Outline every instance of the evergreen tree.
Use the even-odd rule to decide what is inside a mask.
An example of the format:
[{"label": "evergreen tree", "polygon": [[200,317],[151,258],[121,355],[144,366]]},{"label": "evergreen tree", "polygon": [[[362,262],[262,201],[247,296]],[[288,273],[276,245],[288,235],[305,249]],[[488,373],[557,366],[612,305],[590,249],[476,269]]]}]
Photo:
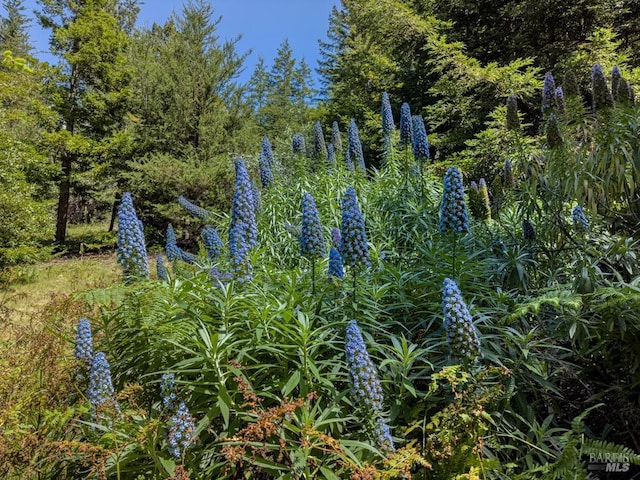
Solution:
[{"label": "evergreen tree", "polygon": [[50,82],[54,107],[60,118],[59,131],[48,139],[59,157],[62,173],[60,178],[55,240],[60,243],[65,240],[74,171],[90,168],[87,163],[93,151],[109,150],[109,139],[113,137],[122,123],[129,91],[127,87],[129,77],[124,53],[127,46],[127,37],[118,22],[117,14],[118,0],[88,0],[80,2],[69,0],[39,0],[42,9],[37,13],[38,19],[43,27],[52,31],[50,39],[51,51],[58,57],[61,74]]},{"label": "evergreen tree", "polygon": [[14,57],[28,57],[33,48],[30,42],[29,33],[29,28],[30,20],[24,13],[25,9],[23,0],[3,0],[2,6],[5,12],[6,16],[0,17],[0,51],[10,50]]}]

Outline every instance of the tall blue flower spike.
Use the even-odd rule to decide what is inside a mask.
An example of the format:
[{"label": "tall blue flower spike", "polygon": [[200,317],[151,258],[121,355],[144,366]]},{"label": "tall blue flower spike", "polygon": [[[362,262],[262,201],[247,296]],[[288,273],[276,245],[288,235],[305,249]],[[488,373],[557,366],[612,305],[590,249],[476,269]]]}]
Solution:
[{"label": "tall blue flower spike", "polygon": [[338,122],[334,121],[332,124],[331,138],[331,142],[333,145],[336,153],[342,153],[343,149],[342,140]]},{"label": "tall blue flower spike", "polygon": [[469,231],[469,219],[464,194],[464,187],[461,173],[456,166],[452,166],[447,171],[444,178],[444,187],[440,212],[439,230],[442,234],[449,232],[464,233]]},{"label": "tall blue flower spike", "polygon": [[545,74],[543,85],[542,96],[542,107],[541,107],[543,114],[553,110],[553,107],[555,103],[555,94],[556,86],[554,78],[552,74],[549,72]]},{"label": "tall blue flower spike", "polygon": [[325,241],[320,220],[318,211],[313,197],[306,191],[303,196],[302,205],[302,220],[300,240],[300,252],[302,256],[313,258],[322,258],[325,253]]},{"label": "tall blue flower spike", "polygon": [[412,119],[410,105],[406,102],[402,104],[400,114],[400,146],[411,146],[413,143],[413,124]]},{"label": "tall blue flower spike", "polygon": [[342,257],[339,252],[335,247],[331,247],[329,255],[328,273],[329,277],[333,277],[339,279],[344,279],[344,270],[342,261]]},{"label": "tall blue flower spike", "polygon": [[470,314],[456,282],[448,278],[444,279],[442,293],[442,304],[444,319],[444,326],[447,337],[447,342],[450,348],[452,357],[466,361],[475,362],[484,356],[481,351],[479,336]]},{"label": "tall blue flower spike", "polygon": [[185,198],[184,196],[180,195],[178,198],[178,203],[191,215],[204,221],[212,214],[207,210],[194,204]]},{"label": "tall blue flower spike", "polygon": [[365,164],[362,146],[359,136],[358,129],[355,120],[351,118],[348,130],[348,147],[347,156],[355,167],[363,171],[366,171],[366,166]]},{"label": "tall blue flower spike", "polygon": [[219,256],[224,245],[218,234],[217,230],[211,226],[207,225],[201,232],[201,236],[207,252],[209,259],[214,260]]},{"label": "tall blue flower spike", "polygon": [[325,141],[324,136],[323,130],[320,121],[316,121],[314,125],[314,148],[313,155],[316,160],[325,160],[327,153],[327,149]]},{"label": "tall blue flower spike", "polygon": [[600,65],[597,63],[592,66],[592,87],[593,107],[594,111],[598,111],[607,109],[613,106],[613,97],[611,92],[608,87],[606,77]]},{"label": "tall blue flower spike", "polygon": [[413,143],[412,147],[413,149],[414,159],[419,162],[426,162],[430,156],[428,139],[425,124],[423,118],[419,115],[412,116],[413,127]]},{"label": "tall blue flower spike", "polygon": [[342,238],[340,250],[344,264],[354,268],[361,263],[366,266],[370,265],[368,246],[364,220],[357,199],[355,190],[351,185],[345,193],[342,200],[342,212],[341,235]]},{"label": "tall blue flower spike", "polygon": [[183,401],[180,403],[176,412],[169,421],[169,429],[167,441],[169,453],[175,458],[181,458],[187,449],[194,441],[195,425],[194,420]]},{"label": "tall blue flower spike", "polygon": [[125,278],[132,280],[145,278],[149,279],[149,268],[143,226],[136,214],[132,198],[130,193],[126,192],[122,198],[118,214],[118,222],[117,261],[123,268]]},{"label": "tall blue flower spike", "polygon": [[295,154],[306,154],[306,148],[304,136],[300,133],[295,133],[292,138],[292,152]]}]

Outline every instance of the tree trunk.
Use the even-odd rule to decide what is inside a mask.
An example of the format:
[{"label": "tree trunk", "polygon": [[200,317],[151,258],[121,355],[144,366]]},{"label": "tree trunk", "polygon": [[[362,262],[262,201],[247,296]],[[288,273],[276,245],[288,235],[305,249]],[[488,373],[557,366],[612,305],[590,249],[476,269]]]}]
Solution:
[{"label": "tree trunk", "polygon": [[114,229],[115,224],[115,220],[117,215],[118,206],[120,202],[121,198],[121,194],[117,193],[115,199],[113,203],[110,222],[108,232],[112,232]]},{"label": "tree trunk", "polygon": [[63,243],[66,237],[66,233],[68,216],[68,210],[70,195],[71,176],[72,164],[72,156],[69,152],[65,152],[62,159],[62,179],[60,180],[59,193],[57,212],[55,242],[59,244]]}]

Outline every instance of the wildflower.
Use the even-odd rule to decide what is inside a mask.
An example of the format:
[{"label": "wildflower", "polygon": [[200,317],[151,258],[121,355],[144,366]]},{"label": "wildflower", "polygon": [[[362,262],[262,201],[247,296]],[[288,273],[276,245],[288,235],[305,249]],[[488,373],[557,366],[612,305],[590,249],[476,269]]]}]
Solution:
[{"label": "wildflower", "polygon": [[543,114],[544,114],[552,110],[554,105],[556,87],[555,82],[553,75],[549,72],[547,72],[544,78],[542,94],[542,110]]},{"label": "wildflower", "polygon": [[292,150],[294,154],[306,154],[306,149],[304,136],[300,133],[295,133],[292,138]]},{"label": "wildflower", "polygon": [[329,277],[340,279],[344,279],[344,270],[342,261],[342,257],[339,252],[334,246],[330,250],[329,256],[328,273]]},{"label": "wildflower", "polygon": [[613,106],[613,98],[611,92],[608,87],[606,78],[600,65],[596,63],[592,68],[592,84],[593,110],[596,111],[603,110]]},{"label": "wildflower", "polygon": [[98,415],[98,410],[106,406],[112,406],[119,410],[114,398],[114,390],[111,377],[110,366],[106,358],[105,352],[98,352],[94,357],[92,362],[87,393],[87,397],[92,406],[93,417],[96,419]]},{"label": "wildflower", "polygon": [[171,224],[169,224],[167,228],[166,237],[166,243],[165,250],[169,261],[181,260],[185,262],[185,263],[194,264],[197,258],[196,256],[184,250],[177,245],[177,240],[175,232]]},{"label": "wildflower", "polygon": [[271,145],[267,136],[265,134],[262,139],[261,148],[261,153],[263,160],[266,164],[270,170],[274,162],[274,157]]},{"label": "wildflower", "polygon": [[209,259],[213,260],[219,256],[224,245],[218,234],[217,230],[208,225],[202,230],[201,235],[205,248],[207,252]]},{"label": "wildflower", "polygon": [[380,449],[383,453],[388,454],[395,452],[395,448],[391,434],[389,428],[387,424],[381,416],[376,419],[376,424],[374,432],[376,443]]},{"label": "wildflower", "polygon": [[413,125],[410,107],[406,102],[402,104],[400,114],[400,146],[409,146],[413,144]]},{"label": "wildflower", "polygon": [[214,282],[218,284],[227,282],[233,279],[233,275],[231,273],[219,271],[215,266],[210,269],[209,275]]},{"label": "wildflower", "polygon": [[391,135],[395,129],[394,121],[390,102],[388,92],[383,92],[382,96],[381,107],[382,125],[382,129],[383,135]]},{"label": "wildflower", "polygon": [[256,216],[262,209],[262,205],[261,194],[260,190],[254,182],[251,183],[253,198],[253,202],[254,212]]},{"label": "wildflower", "polygon": [[157,254],[156,259],[156,268],[157,276],[158,280],[164,281],[168,281],[169,279],[169,275],[162,256],[159,254]]},{"label": "wildflower", "polygon": [[327,162],[330,167],[332,167],[336,166],[337,162],[337,160],[335,150],[333,144],[329,144],[327,148]]},{"label": "wildflower", "polygon": [[340,130],[339,131],[339,126],[337,121],[332,122],[331,140],[331,144],[333,144],[336,153],[341,153],[343,149]]},{"label": "wildflower", "polygon": [[351,185],[346,191],[341,203],[342,212],[341,235],[342,239],[340,251],[344,264],[354,267],[361,263],[367,266],[370,266],[367,238],[364,222],[357,199],[355,190]]},{"label": "wildflower", "polygon": [[239,282],[243,282],[250,281],[253,277],[253,269],[249,257],[249,251],[251,247],[247,241],[242,224],[238,223],[231,228],[229,234],[229,248],[231,268],[233,277]]},{"label": "wildflower", "polygon": [[412,117],[413,141],[413,154],[416,161],[420,162],[424,162],[428,160],[430,155],[429,150],[429,144],[425,124],[423,118],[417,114]]},{"label": "wildflower", "polygon": [[212,214],[207,210],[192,203],[183,196],[181,194],[178,198],[178,203],[191,215],[204,221]]},{"label": "wildflower", "polygon": [[620,68],[616,65],[612,67],[611,76],[611,92],[615,101],[618,101],[618,90],[620,82],[622,78]]},{"label": "wildflower", "polygon": [[[230,227],[230,233],[235,227],[236,231],[236,240],[239,241],[249,249],[253,247],[257,244],[257,231],[255,215],[254,195],[250,179],[243,159],[236,159],[235,164],[236,176],[234,192],[232,199],[232,203]],[[230,248],[233,248],[231,241],[229,241]]]},{"label": "wildflower", "polygon": [[518,114],[518,110],[517,99],[515,95],[510,95],[506,101],[506,129],[514,131],[520,131],[520,122]]},{"label": "wildflower", "polygon": [[555,103],[559,113],[565,113],[566,111],[566,102],[565,100],[563,88],[560,86],[556,88],[555,93]]},{"label": "wildflower", "polygon": [[302,205],[302,223],[300,239],[300,252],[302,256],[315,257],[322,257],[324,254],[325,243],[318,211],[313,197],[306,191],[303,196]]},{"label": "wildflower", "polygon": [[77,329],[75,345],[75,358],[85,364],[87,371],[90,370],[93,359],[93,347],[91,326],[89,322],[86,318],[80,318]]},{"label": "wildflower", "polygon": [[316,121],[314,125],[314,150],[313,155],[316,160],[318,160],[326,158],[327,150],[322,127],[320,121]]},{"label": "wildflower", "polygon": [[483,356],[480,346],[479,336],[477,330],[472,322],[472,318],[464,301],[458,286],[455,281],[446,277],[443,283],[442,298],[442,304],[444,319],[444,326],[452,357],[458,358],[468,361],[475,362]]},{"label": "wildflower", "polygon": [[258,159],[258,164],[260,177],[263,188],[269,188],[274,182],[274,177],[268,161],[265,160],[264,152],[260,152]]},{"label": "wildflower", "polygon": [[366,171],[366,166],[364,161],[364,157],[361,143],[356,123],[354,119],[351,119],[348,130],[348,154],[349,158],[353,164],[362,171]]},{"label": "wildflower", "polygon": [[118,238],[117,261],[123,268],[125,277],[129,279],[149,278],[149,268],[142,222],[137,217],[133,204],[132,198],[130,193],[126,192],[122,198],[118,214]]},{"label": "wildflower", "polygon": [[504,188],[513,189],[516,187],[516,182],[511,161],[507,159],[504,164],[503,171],[503,184]]},{"label": "wildflower", "polygon": [[377,414],[383,410],[383,397],[381,385],[377,377],[376,369],[368,354],[362,335],[356,320],[351,320],[347,326],[345,340],[346,361],[349,369],[350,377],[352,381],[352,393],[356,403],[365,408],[370,409],[371,413]]},{"label": "wildflower", "polygon": [[175,375],[171,373],[166,373],[161,376],[160,391],[163,405],[167,410],[172,411],[174,410],[175,404],[177,397],[175,385]]},{"label": "wildflower", "polygon": [[563,145],[564,141],[559,127],[558,121],[556,116],[552,113],[549,117],[547,121],[546,128],[546,132],[547,144],[552,148],[557,147]]},{"label": "wildflower", "polygon": [[176,458],[181,458],[194,439],[195,423],[184,402],[180,402],[179,406],[176,412],[169,421],[168,446],[169,453]]},{"label": "wildflower", "polygon": [[447,171],[444,178],[444,186],[440,216],[439,229],[442,234],[451,231],[458,233],[469,232],[469,222],[466,204],[464,197],[464,190],[462,176],[459,170],[456,166],[452,166]]},{"label": "wildflower", "polygon": [[523,233],[523,237],[526,241],[533,242],[536,240],[536,233],[533,224],[527,219],[526,218],[523,222],[522,229]]},{"label": "wildflower", "polygon": [[589,224],[584,212],[582,208],[577,204],[572,211],[572,218],[574,226],[577,230],[583,232],[589,230]]}]

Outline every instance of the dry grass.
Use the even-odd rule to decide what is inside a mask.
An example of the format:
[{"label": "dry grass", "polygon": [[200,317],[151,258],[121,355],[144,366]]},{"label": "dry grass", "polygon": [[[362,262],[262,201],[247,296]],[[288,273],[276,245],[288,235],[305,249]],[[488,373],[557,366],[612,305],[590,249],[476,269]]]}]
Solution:
[{"label": "dry grass", "polygon": [[22,326],[30,324],[37,318],[37,314],[58,295],[70,295],[98,288],[103,288],[113,284],[120,279],[121,271],[116,262],[115,253],[105,255],[87,256],[59,259],[44,263],[13,268],[8,274],[9,279],[5,289],[0,290],[0,339],[7,337],[8,326]]}]

